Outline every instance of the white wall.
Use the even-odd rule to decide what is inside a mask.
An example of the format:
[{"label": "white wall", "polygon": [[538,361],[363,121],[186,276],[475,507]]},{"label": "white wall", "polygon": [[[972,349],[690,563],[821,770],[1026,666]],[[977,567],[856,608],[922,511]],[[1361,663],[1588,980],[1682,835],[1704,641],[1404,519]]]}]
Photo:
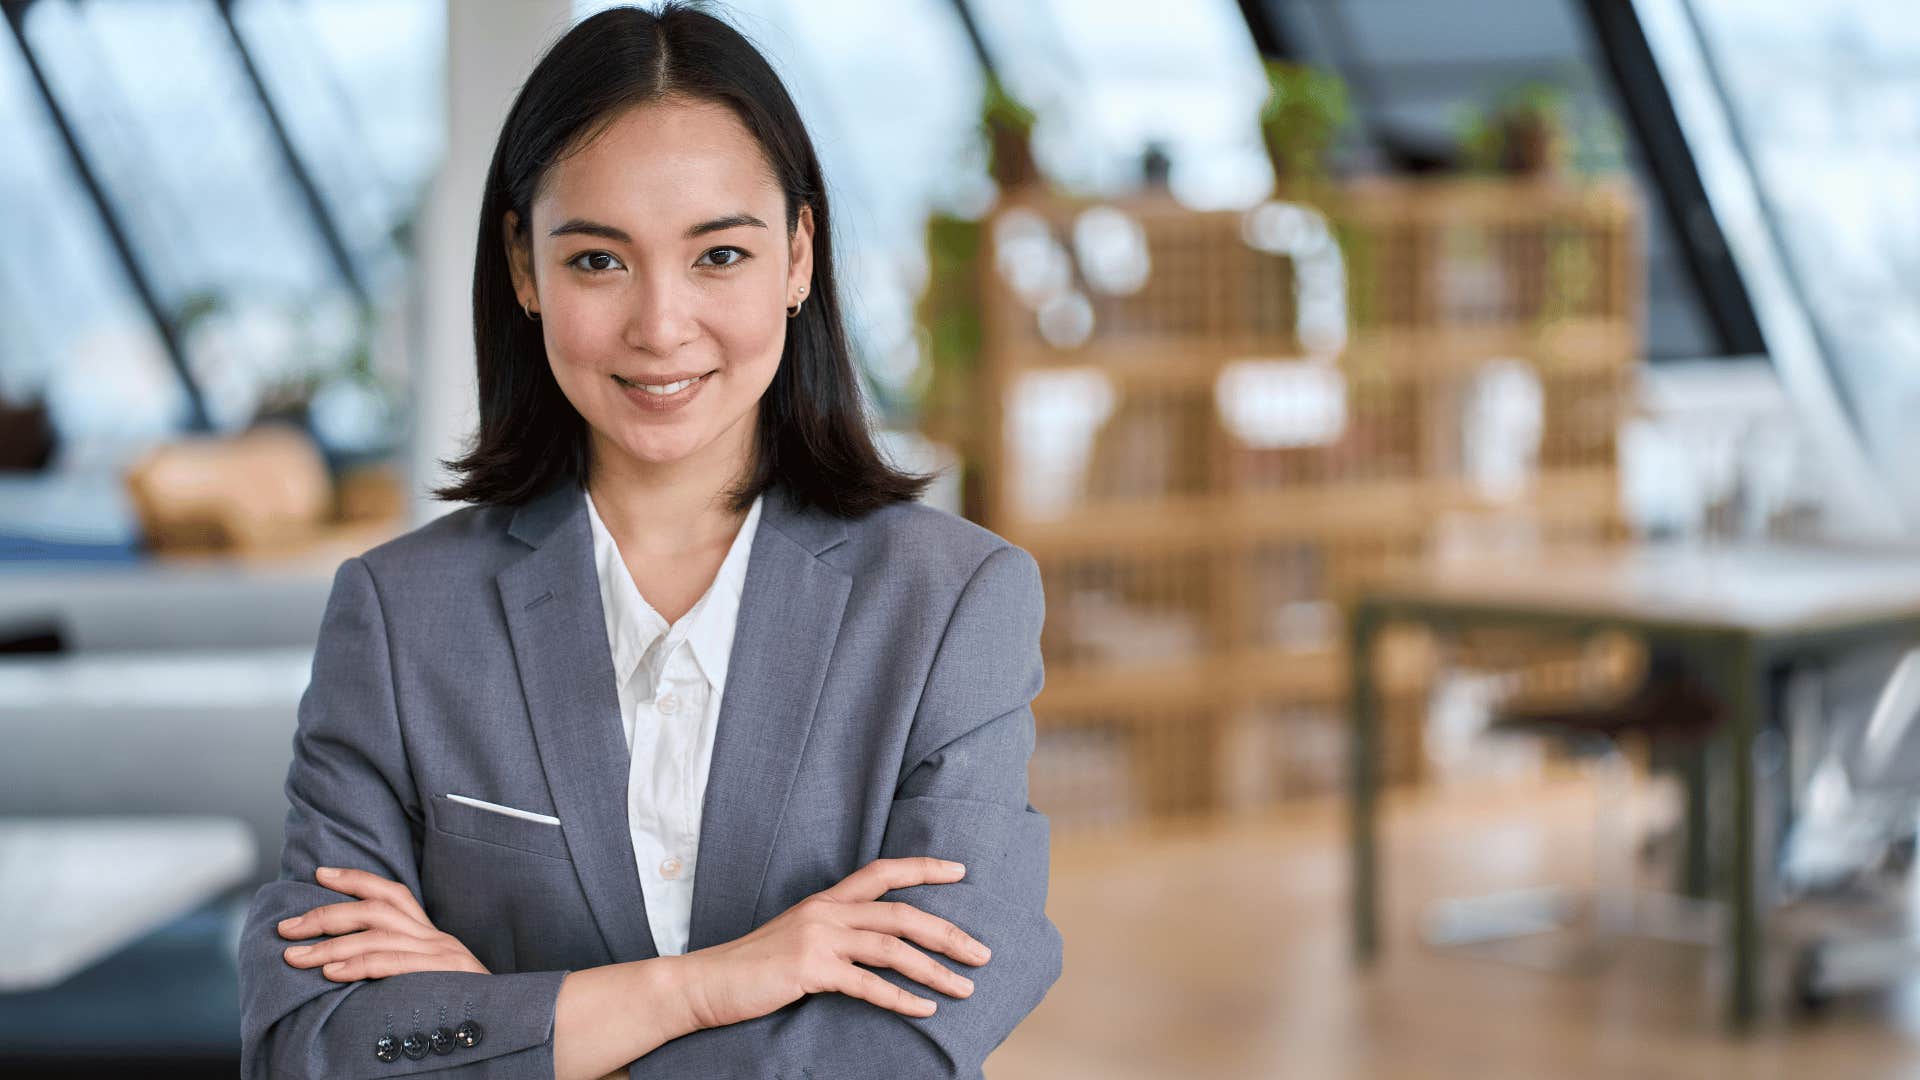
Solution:
[{"label": "white wall", "polygon": [[436,462],[463,453],[477,421],[477,395],[472,338],[471,282],[482,189],[493,147],[509,106],[540,54],[573,24],[570,0],[447,0],[447,153],[422,216],[416,292],[421,306],[413,383],[412,424],[408,462],[414,526],[457,507],[428,498],[425,492],[452,479]]}]

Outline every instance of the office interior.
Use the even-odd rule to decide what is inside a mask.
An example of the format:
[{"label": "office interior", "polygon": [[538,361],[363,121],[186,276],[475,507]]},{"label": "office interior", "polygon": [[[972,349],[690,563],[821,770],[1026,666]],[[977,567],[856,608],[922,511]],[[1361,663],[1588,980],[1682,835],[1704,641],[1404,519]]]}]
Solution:
[{"label": "office interior", "polygon": [[[850,331],[874,422],[895,461],[941,474],[925,501],[988,527],[1035,556],[1048,601],[1029,797],[1053,828],[1049,914],[1067,942],[1061,980],[986,1063],[989,1077],[1894,1077],[1920,1074],[1913,870],[1920,797],[1920,215],[1920,22],[1904,0],[734,0],[712,5],[773,58],[811,128],[831,185]],[[427,496],[474,423],[470,280],[479,186],[503,112],[538,53],[598,0],[0,0],[0,735],[0,1073],[216,1075],[238,1068],[238,919],[278,866],[293,731],[331,578],[341,561],[453,509]]]}]

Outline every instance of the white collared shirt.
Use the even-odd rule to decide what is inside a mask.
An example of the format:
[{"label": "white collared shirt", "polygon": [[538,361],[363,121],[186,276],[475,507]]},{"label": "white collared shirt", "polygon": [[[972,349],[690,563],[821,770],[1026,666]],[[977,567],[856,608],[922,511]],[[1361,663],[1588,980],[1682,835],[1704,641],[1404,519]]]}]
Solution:
[{"label": "white collared shirt", "polygon": [[651,930],[659,955],[684,954],[688,940],[701,815],[721,701],[750,551],[763,500],[756,497],[707,593],[672,626],[643,599],[590,495],[586,495],[595,561],[624,730],[631,757],[627,796],[630,835]]}]

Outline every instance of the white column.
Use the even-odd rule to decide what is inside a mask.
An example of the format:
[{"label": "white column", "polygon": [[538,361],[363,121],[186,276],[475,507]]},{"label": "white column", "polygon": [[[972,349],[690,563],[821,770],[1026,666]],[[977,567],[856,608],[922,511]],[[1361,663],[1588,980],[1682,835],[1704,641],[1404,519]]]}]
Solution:
[{"label": "white column", "polygon": [[463,454],[477,424],[477,387],[472,332],[471,287],[479,209],[486,170],[507,109],[541,53],[573,24],[571,0],[447,0],[446,153],[420,219],[416,290],[420,305],[420,332],[413,365],[411,441],[407,456],[414,526],[458,507],[427,497],[427,490],[452,480],[436,461]]}]

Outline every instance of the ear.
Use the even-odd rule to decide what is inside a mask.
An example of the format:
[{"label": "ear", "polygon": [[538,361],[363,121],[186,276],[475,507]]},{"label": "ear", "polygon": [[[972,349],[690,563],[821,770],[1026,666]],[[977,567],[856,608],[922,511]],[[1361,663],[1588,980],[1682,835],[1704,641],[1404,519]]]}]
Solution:
[{"label": "ear", "polygon": [[[811,284],[813,260],[814,217],[810,205],[804,204],[797,210],[795,230],[790,240],[788,281],[786,291],[786,301],[788,306],[811,295],[815,291]],[[808,286],[806,294],[799,291],[801,286]]]},{"label": "ear", "polygon": [[514,290],[520,307],[538,311],[536,283],[532,269],[531,253],[528,247],[529,238],[520,236],[520,220],[514,210],[507,210],[503,217],[502,226],[502,237]]}]

